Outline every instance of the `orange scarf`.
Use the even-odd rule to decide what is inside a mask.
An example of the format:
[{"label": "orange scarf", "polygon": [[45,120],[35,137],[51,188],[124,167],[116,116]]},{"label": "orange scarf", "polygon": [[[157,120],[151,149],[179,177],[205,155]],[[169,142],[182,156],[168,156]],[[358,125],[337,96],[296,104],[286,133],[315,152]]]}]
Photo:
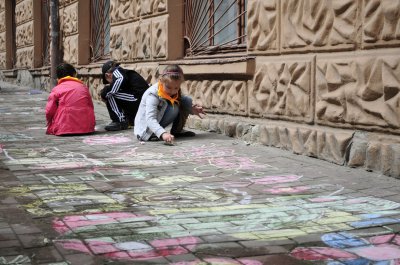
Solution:
[{"label": "orange scarf", "polygon": [[58,79],[58,85],[65,81],[72,81],[70,80],[78,82],[83,84],[83,82],[77,78],[69,76],[68,76]]},{"label": "orange scarf", "polygon": [[180,104],[179,103],[178,97],[179,95],[177,94],[173,97],[172,97],[166,93],[164,89],[163,85],[159,80],[158,91],[158,96],[167,100],[171,103],[174,108],[174,103]]}]

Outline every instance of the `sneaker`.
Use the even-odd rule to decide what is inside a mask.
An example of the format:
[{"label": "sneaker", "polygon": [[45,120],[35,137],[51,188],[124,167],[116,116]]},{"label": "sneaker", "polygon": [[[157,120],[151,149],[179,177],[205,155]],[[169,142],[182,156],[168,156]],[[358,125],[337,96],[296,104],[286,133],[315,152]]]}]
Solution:
[{"label": "sneaker", "polygon": [[171,131],[172,136],[173,134],[175,138],[184,137],[192,137],[196,135],[194,132],[190,131],[182,130],[183,131],[172,133]]},{"label": "sneaker", "polygon": [[105,130],[110,131],[116,131],[128,129],[128,127],[129,127],[127,122],[116,122],[114,121],[109,124],[110,125],[105,126]]}]

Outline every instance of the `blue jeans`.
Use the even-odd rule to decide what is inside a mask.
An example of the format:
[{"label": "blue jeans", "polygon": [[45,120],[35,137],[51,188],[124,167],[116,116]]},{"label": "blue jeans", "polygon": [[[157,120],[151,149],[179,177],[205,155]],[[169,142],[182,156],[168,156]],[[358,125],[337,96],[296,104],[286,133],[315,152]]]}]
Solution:
[{"label": "blue jeans", "polygon": [[[173,106],[170,104],[168,104],[167,108],[160,122],[160,125],[164,128],[165,128],[171,124],[176,120],[177,120],[179,114],[180,108],[178,104],[176,104]],[[192,101],[190,97],[186,96],[182,96],[180,103],[185,110],[189,113],[191,112],[192,105]]]}]

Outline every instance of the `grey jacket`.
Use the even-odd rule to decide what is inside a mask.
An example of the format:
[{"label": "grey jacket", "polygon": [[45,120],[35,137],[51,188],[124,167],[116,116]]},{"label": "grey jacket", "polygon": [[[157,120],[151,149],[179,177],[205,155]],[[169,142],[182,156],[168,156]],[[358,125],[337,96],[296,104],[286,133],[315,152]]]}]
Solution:
[{"label": "grey jacket", "polygon": [[[144,94],[141,100],[138,111],[135,118],[134,134],[142,141],[146,141],[150,138],[153,133],[160,138],[162,134],[167,131],[159,124],[164,115],[168,105],[168,101],[158,96],[158,82],[149,88],[148,88]],[[190,101],[189,105],[191,106],[191,99],[188,97]]]}]

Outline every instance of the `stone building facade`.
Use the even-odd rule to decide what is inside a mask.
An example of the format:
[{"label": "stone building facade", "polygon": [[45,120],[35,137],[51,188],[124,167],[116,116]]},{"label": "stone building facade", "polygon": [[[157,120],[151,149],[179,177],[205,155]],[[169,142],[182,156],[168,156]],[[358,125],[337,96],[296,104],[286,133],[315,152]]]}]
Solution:
[{"label": "stone building facade", "polygon": [[[215,49],[211,52],[190,53],[195,41],[184,37],[196,18],[200,18],[203,10],[210,7],[198,3],[212,2],[214,10],[220,1],[170,0],[110,0],[108,10],[109,29],[107,37],[108,53],[99,60],[93,60],[93,44],[90,37],[98,29],[93,29],[94,5],[105,2],[100,0],[60,0],[60,23],[63,60],[76,65],[82,78],[88,85],[94,98],[98,99],[97,92],[101,89],[100,66],[108,57],[121,62],[123,66],[138,70],[150,83],[157,81],[158,70],[168,63],[179,63],[185,72],[184,91],[194,97],[195,102],[203,105],[209,115],[204,119],[193,118],[188,122],[190,127],[218,132],[245,140],[285,149],[297,153],[352,167],[361,167],[395,177],[400,176],[400,0],[239,0],[225,1],[243,8],[244,20],[232,15],[234,23],[243,25],[244,37],[226,49]],[[45,1],[33,0],[0,0],[0,67],[3,79],[9,82],[21,82],[26,76],[31,86],[49,90],[48,44],[44,41],[49,33],[47,15],[43,7]],[[216,28],[218,21],[214,21],[213,32],[218,32]],[[194,10],[190,10],[195,4],[200,5]]]}]

